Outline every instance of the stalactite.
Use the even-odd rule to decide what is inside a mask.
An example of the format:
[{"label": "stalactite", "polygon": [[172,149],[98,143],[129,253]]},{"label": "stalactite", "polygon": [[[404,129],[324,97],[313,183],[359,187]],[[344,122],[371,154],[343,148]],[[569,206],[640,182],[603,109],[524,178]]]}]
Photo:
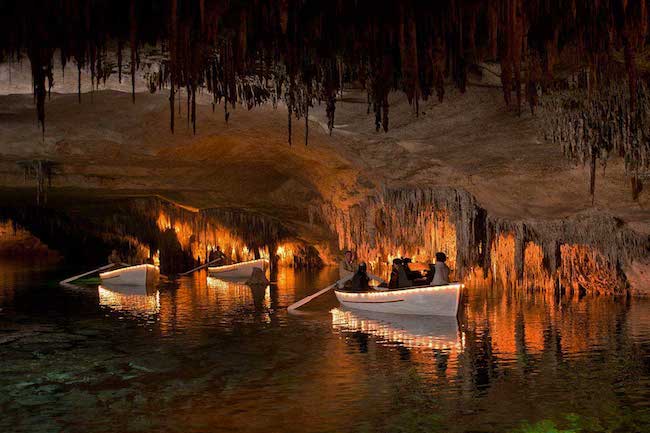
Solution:
[{"label": "stalactite", "polygon": [[42,129],[43,139],[45,132],[45,107],[46,85],[45,83],[48,69],[51,69],[51,65],[47,63],[44,63],[44,56],[41,49],[34,49],[30,54],[30,60],[32,67],[32,74],[34,78],[34,97],[37,108],[37,120]]},{"label": "stalactite", "polygon": [[309,132],[309,104],[306,104],[305,109],[305,146],[309,145],[308,144]]},{"label": "stalactite", "polygon": [[131,62],[130,66],[131,70],[132,98],[132,102],[135,103],[135,81],[136,69],[137,47],[137,31],[136,4],[136,0],[130,0],[130,35],[129,39],[130,43],[130,50]]},{"label": "stalactite", "polygon": [[603,165],[612,154],[623,156],[627,175],[633,176],[650,170],[650,94],[645,83],[637,83],[636,102],[632,104],[629,89],[623,81],[611,80],[607,86],[588,91],[586,72],[571,77],[566,84],[566,88],[550,92],[543,96],[541,115],[547,140],[560,144],[567,158],[590,167],[590,192],[594,193],[595,183],[596,163],[599,159]]},{"label": "stalactite", "polygon": [[[626,284],[624,276],[618,271],[620,265],[647,256],[650,246],[649,238],[640,235],[625,227],[616,219],[605,216],[582,217],[569,220],[530,222],[525,223],[492,217],[478,206],[471,194],[460,190],[439,188],[425,189],[387,190],[347,209],[328,202],[312,210],[312,218],[327,225],[337,235],[339,249],[354,249],[361,260],[366,260],[374,269],[385,270],[394,256],[409,256],[420,262],[430,262],[438,251],[445,251],[457,278],[472,278],[479,271],[507,287],[532,287],[554,291],[558,277],[566,287],[579,281],[581,286],[598,287],[597,292],[619,293]],[[599,264],[580,267],[569,265],[575,251],[586,251]],[[608,291],[606,284],[598,283],[606,279],[615,282]],[[608,269],[605,273],[599,271],[592,275],[591,269]]]},{"label": "stalactite", "polygon": [[122,59],[123,43],[121,39],[118,40],[117,50],[117,54],[116,52],[117,58],[118,80],[118,81],[121,85],[122,81]]},{"label": "stalactite", "polygon": [[[106,3],[89,0],[58,0],[54,2],[27,0],[5,6],[6,16],[15,17],[0,27],[0,58],[16,58],[26,52],[35,62],[32,72],[38,118],[44,120],[43,86],[43,66],[47,69],[55,50],[60,49],[62,64],[73,56],[79,68],[89,70],[94,89],[109,74],[104,57],[108,51],[117,51],[118,81],[122,76],[122,43],[130,46],[131,91],[135,100],[136,77],[139,66],[139,47],[146,44],[160,48],[163,54],[152,60],[168,71],[160,75],[157,88],[169,85],[171,89],[189,88],[190,105],[201,88],[208,88],[217,103],[252,106],[283,100],[297,118],[305,114],[305,100],[325,100],[329,126],[332,130],[336,99],[347,82],[359,81],[367,89],[378,132],[389,128],[389,92],[402,90],[419,113],[419,102],[435,92],[442,102],[447,74],[462,92],[467,84],[467,70],[485,60],[500,62],[504,101],[511,106],[514,92],[518,111],[522,102],[522,83],[528,103],[533,111],[538,101],[538,86],[545,91],[564,79],[566,72],[575,73],[586,66],[594,72],[590,84],[600,87],[621,76],[610,77],[603,66],[624,62],[631,112],[636,112],[645,85],[637,57],[645,50],[648,23],[647,0],[605,1],[544,1],[502,0],[399,2],[362,0],[332,4],[319,0],[312,2],[281,0],[262,5],[257,2],[118,0]],[[556,75],[553,67],[562,59],[563,72]],[[637,156],[634,150],[623,154],[631,161]],[[37,55],[34,47],[48,47]],[[173,131],[174,116],[170,113],[170,127]],[[224,116],[228,121],[229,109],[224,106]],[[622,50],[624,60],[616,60]]]},{"label": "stalactite", "polygon": [[104,231],[116,233],[121,236],[134,236],[154,250],[171,241],[186,255],[196,262],[204,262],[208,252],[219,247],[233,261],[249,260],[262,257],[270,259],[278,259],[283,265],[313,267],[319,267],[323,262],[314,250],[301,241],[277,219],[260,214],[225,208],[204,209],[199,212],[193,212],[156,198],[142,198],[126,201],[115,210],[98,213],[106,216],[102,224]]},{"label": "stalactite", "polygon": [[292,108],[288,107],[287,112],[287,125],[288,143],[290,147],[292,144],[292,114],[291,109]]},{"label": "stalactite", "polygon": [[18,165],[24,169],[25,180],[34,179],[36,182],[36,202],[37,206],[45,205],[47,202],[47,192],[52,183],[52,179],[55,174],[59,164],[53,161],[48,160],[34,159],[36,160],[19,161]]}]

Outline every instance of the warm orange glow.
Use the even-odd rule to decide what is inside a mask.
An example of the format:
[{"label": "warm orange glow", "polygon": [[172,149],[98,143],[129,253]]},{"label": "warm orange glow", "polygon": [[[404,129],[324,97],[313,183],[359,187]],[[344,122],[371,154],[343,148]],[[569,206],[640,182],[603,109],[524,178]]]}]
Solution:
[{"label": "warm orange glow", "polygon": [[619,277],[617,269],[615,264],[611,263],[601,254],[592,248],[582,245],[561,245],[561,260],[560,277],[563,285],[570,288],[577,293],[580,287],[584,288],[586,292],[593,293],[623,293],[625,288],[624,284]]},{"label": "warm orange glow", "polygon": [[517,277],[515,258],[515,240],[514,235],[510,234],[506,235],[502,234],[492,243],[492,247],[490,252],[491,256],[491,270],[494,281],[502,286],[508,287],[512,286],[516,283]]},{"label": "warm orange glow", "polygon": [[160,299],[158,290],[154,294],[149,294],[144,290],[138,292],[134,290],[130,290],[124,293],[106,288],[100,285],[98,288],[99,300],[99,304],[117,311],[122,311],[134,314],[153,314],[158,313],[160,306]]},{"label": "warm orange glow", "polygon": [[353,221],[352,217],[338,214],[326,215],[329,224],[336,231],[338,238],[338,245],[341,250],[350,249],[356,251],[358,260],[366,262],[372,271],[387,278],[389,271],[393,258],[410,257],[414,262],[429,263],[435,262],[435,253],[439,251],[445,252],[448,258],[447,264],[454,270],[456,266],[457,240],[456,227],[447,211],[433,208],[429,211],[422,211],[412,216],[412,220],[404,221],[402,214],[389,208],[381,208],[382,216],[386,221],[381,223],[381,229],[371,229],[366,226],[366,221]]},{"label": "warm orange glow", "polygon": [[394,323],[366,317],[361,313],[336,308],[331,310],[333,328],[338,331],[361,332],[378,337],[384,341],[395,342],[411,348],[451,349],[455,353],[462,349],[462,341],[459,337],[455,319],[443,322],[442,326],[432,329],[429,333],[407,328],[408,323],[400,322],[400,316],[396,317]]},{"label": "warm orange glow", "polygon": [[279,258],[278,264],[286,266],[292,266],[294,262],[294,255],[297,248],[295,244],[286,242],[278,246],[276,253]]},{"label": "warm orange glow", "polygon": [[[235,262],[254,260],[256,255],[261,258],[270,258],[267,247],[254,249],[232,231],[212,219],[186,218],[175,217],[172,213],[161,209],[158,214],[157,221],[158,228],[162,231],[173,229],[183,250],[190,251],[194,259],[205,260],[207,254],[219,246],[229,259]],[[282,244],[278,249],[281,265],[292,265],[294,250],[292,244]]]}]

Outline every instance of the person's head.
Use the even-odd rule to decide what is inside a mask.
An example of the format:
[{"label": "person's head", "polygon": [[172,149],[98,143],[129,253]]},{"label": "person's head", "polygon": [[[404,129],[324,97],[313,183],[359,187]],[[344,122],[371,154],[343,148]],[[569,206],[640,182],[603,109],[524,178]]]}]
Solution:
[{"label": "person's head", "polygon": [[362,262],[359,264],[358,271],[361,272],[365,273],[367,271],[367,267],[365,262]]},{"label": "person's head", "polygon": [[216,251],[221,251],[220,245],[219,247],[217,244]]},{"label": "person's head", "polygon": [[398,269],[401,265],[402,267],[402,260],[398,258],[394,258],[396,259],[393,259],[393,267],[394,269]]},{"label": "person's head", "polygon": [[446,262],[447,257],[446,257],[445,253],[441,252],[437,252],[436,255],[436,261],[439,262]]},{"label": "person's head", "polygon": [[346,250],[344,256],[346,261],[351,262],[353,259],[353,255],[352,251],[348,250]]}]

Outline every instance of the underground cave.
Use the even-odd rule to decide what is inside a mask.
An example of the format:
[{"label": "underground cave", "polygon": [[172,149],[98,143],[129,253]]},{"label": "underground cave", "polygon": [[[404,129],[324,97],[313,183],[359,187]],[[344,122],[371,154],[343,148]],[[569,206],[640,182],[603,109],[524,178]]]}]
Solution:
[{"label": "underground cave", "polygon": [[0,3],[0,430],[10,432],[581,432],[645,432],[650,430],[650,104],[649,0],[373,0],[7,0]]}]

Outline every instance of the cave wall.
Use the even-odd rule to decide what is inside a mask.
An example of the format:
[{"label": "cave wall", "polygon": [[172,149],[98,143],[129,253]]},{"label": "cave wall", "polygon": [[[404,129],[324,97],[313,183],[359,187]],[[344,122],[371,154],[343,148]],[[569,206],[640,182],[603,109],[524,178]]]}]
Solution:
[{"label": "cave wall", "polygon": [[610,216],[589,214],[556,220],[526,220],[520,221],[491,217],[467,191],[451,188],[412,188],[395,190],[388,189],[346,210],[329,203],[313,208],[314,218],[329,226],[337,238],[340,249],[354,249],[361,260],[367,261],[373,268],[386,270],[393,257],[407,256],[424,263],[434,261],[436,251],[445,251],[457,278],[475,284],[488,280],[504,286],[580,293],[621,294],[646,292],[646,287],[633,287],[623,269],[636,263],[646,263],[650,252],[650,239],[628,228],[619,220]]}]

